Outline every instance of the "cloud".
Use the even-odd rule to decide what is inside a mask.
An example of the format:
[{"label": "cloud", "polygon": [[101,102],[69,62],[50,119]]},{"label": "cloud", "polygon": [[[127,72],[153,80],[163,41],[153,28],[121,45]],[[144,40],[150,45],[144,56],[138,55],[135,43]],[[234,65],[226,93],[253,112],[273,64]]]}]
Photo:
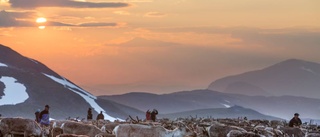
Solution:
[{"label": "cloud", "polygon": [[[193,44],[201,43],[203,41],[210,41],[215,39],[213,36],[217,34],[221,35],[225,35],[229,36],[234,39],[238,39],[239,41],[235,43],[231,42],[231,43],[222,44],[222,48],[225,48],[225,51],[234,51],[230,55],[242,53],[241,58],[245,59],[244,56],[248,56],[246,59],[250,60],[261,57],[273,59],[277,59],[278,61],[287,59],[292,58],[297,58],[307,60],[319,60],[318,52],[320,49],[320,28],[296,28],[296,27],[272,29],[261,28],[239,27],[180,27],[178,28],[166,28],[150,29],[149,32],[157,32],[160,34],[164,34],[169,33],[176,34],[172,36],[182,36],[181,34],[192,32],[201,36],[206,36],[202,40],[200,39],[195,42],[197,43],[192,43],[192,41],[184,40]],[[190,40],[198,37],[194,36],[190,36],[184,36]],[[238,56],[231,56],[227,58],[237,59]],[[217,45],[213,41],[208,45]],[[150,35],[143,35],[144,37],[149,36],[156,36]],[[172,40],[179,40],[176,38]],[[142,33],[136,33],[139,34],[144,34]]]},{"label": "cloud", "polygon": [[16,17],[24,17],[29,15],[29,13],[24,13],[20,12],[22,13],[14,12],[7,12],[3,10],[4,11],[0,11],[0,27],[5,27],[22,26],[35,26],[34,23],[33,23],[26,21],[21,20],[17,20]]},{"label": "cloud", "polygon": [[43,23],[44,26],[75,26],[72,24],[64,23],[60,22],[50,21],[46,23]]},{"label": "cloud", "polygon": [[234,44],[242,43],[241,39],[233,37],[232,35],[225,33],[219,33],[207,34],[188,31],[186,32],[166,32],[152,31],[147,29],[143,29],[139,28],[141,29],[136,29],[132,32],[128,32],[128,35],[129,34],[146,39],[153,40],[170,42],[183,44],[190,45],[205,46],[224,47],[228,46],[229,47]]},{"label": "cloud", "polygon": [[[36,12],[30,11],[23,11],[19,12],[13,11],[11,11],[9,12],[10,16],[11,16],[15,18],[22,18],[35,17],[36,16]],[[6,12],[4,10],[0,12]]]},{"label": "cloud", "polygon": [[115,8],[128,7],[129,5],[128,3],[116,2],[87,2],[68,0],[10,0],[9,2],[13,8],[28,8],[26,9],[41,7],[61,7],[80,8]]},{"label": "cloud", "polygon": [[9,12],[2,10],[4,11],[0,11],[0,27],[36,27],[40,25],[45,26],[59,26],[78,27],[112,27],[120,25],[121,24],[116,23],[98,22],[92,22],[77,24],[72,24],[60,22],[53,21],[49,21],[45,23],[37,24],[35,21],[21,20],[22,19],[29,17],[34,15],[36,13],[30,12]]},{"label": "cloud", "polygon": [[97,22],[94,22],[90,23],[83,23],[76,26],[85,27],[102,27],[113,26],[117,26],[117,23],[111,23]]},{"label": "cloud", "polygon": [[44,24],[46,26],[62,26],[77,27],[115,27],[119,25],[116,23],[99,22],[92,22],[77,24],[71,24],[58,22],[50,21],[49,22]]},{"label": "cloud", "polygon": [[149,12],[144,15],[147,17],[163,17],[167,15],[168,14],[157,12]]},{"label": "cloud", "polygon": [[114,13],[120,15],[130,15],[131,13],[127,11],[116,11],[112,13]]}]

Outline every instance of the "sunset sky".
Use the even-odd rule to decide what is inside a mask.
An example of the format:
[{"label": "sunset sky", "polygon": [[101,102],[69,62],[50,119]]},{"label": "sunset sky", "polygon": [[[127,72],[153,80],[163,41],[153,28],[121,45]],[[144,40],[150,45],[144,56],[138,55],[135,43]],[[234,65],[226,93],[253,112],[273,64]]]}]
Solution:
[{"label": "sunset sky", "polygon": [[[95,95],[112,94],[120,94],[130,92],[168,93],[177,91],[207,88],[210,83],[217,79],[227,76],[262,68],[292,58],[301,59],[320,63],[320,0],[0,0],[0,43],[9,47],[25,56],[40,61],[58,73]],[[41,17],[46,19],[46,22],[35,22]],[[43,26],[41,30],[38,26]]]}]

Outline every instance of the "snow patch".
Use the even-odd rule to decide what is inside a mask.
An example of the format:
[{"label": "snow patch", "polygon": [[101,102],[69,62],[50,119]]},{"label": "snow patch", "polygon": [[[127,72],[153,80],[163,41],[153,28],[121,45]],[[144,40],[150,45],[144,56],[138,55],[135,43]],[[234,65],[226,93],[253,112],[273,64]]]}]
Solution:
[{"label": "snow patch", "polygon": [[14,78],[10,77],[5,77],[3,76],[0,80],[2,82],[5,84],[4,94],[0,100],[0,106],[3,105],[14,105],[25,102],[29,97],[28,93],[26,92],[26,88],[23,84],[19,83],[16,82],[18,81]]},{"label": "snow patch", "polygon": [[0,63],[0,67],[8,67],[6,64]]},{"label": "snow patch", "polygon": [[226,108],[230,108],[231,106],[223,103],[219,103],[222,105],[226,107]]},{"label": "snow patch", "polygon": [[[97,98],[91,94],[75,85],[69,82],[65,79],[60,79],[50,75],[42,73],[46,76],[59,83],[63,85],[67,88],[80,96],[88,103],[89,103],[92,108],[98,113],[100,113],[102,110],[105,119],[112,121],[117,120],[119,120],[124,121],[121,119],[112,117],[106,113],[105,114],[105,110],[96,103],[95,101]],[[80,91],[82,92],[79,92]]]},{"label": "snow patch", "polygon": [[107,119],[111,121],[117,120],[116,118],[112,117],[106,113],[105,114],[105,110],[98,105],[95,101],[94,99],[90,98],[89,97],[82,94],[75,90],[71,88],[68,89],[70,90],[81,96],[82,98],[86,100],[86,102],[88,102],[93,109],[98,113],[100,113],[102,111],[103,114],[105,119]]},{"label": "snow patch", "polygon": [[39,63],[35,60],[30,58],[29,58],[31,61],[37,64]]},{"label": "snow patch", "polygon": [[226,101],[224,102],[231,103],[231,102],[227,100],[223,100]]},{"label": "snow patch", "polygon": [[82,93],[90,97],[91,98],[96,99],[98,98],[88,92],[71,83],[64,78],[62,79],[60,79],[51,75],[50,75],[43,73],[44,75],[57,82],[63,85],[65,86],[63,87],[68,87],[79,90]]},{"label": "snow patch", "polygon": [[317,73],[312,70],[307,68],[303,66],[304,67],[299,68],[301,69],[311,73],[315,75],[320,75],[320,74]]}]

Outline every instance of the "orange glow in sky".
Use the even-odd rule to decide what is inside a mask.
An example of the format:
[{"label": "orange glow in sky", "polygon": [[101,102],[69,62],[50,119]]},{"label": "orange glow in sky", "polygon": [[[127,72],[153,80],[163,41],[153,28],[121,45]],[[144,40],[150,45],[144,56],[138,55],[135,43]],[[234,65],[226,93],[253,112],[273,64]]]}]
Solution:
[{"label": "orange glow in sky", "polygon": [[67,78],[83,88],[96,95],[135,92],[167,93],[184,90],[204,89],[213,81],[222,77],[262,68],[287,59],[294,58],[317,62],[320,62],[320,14],[320,0],[237,0],[233,1],[221,0],[100,0],[98,5],[93,0],[79,1],[64,0],[47,2],[40,0],[27,1],[29,0],[14,1],[0,0],[0,43],[9,47],[27,57],[40,61],[59,74]]},{"label": "orange glow in sky", "polygon": [[40,26],[37,28],[41,29],[45,29],[45,26]]}]

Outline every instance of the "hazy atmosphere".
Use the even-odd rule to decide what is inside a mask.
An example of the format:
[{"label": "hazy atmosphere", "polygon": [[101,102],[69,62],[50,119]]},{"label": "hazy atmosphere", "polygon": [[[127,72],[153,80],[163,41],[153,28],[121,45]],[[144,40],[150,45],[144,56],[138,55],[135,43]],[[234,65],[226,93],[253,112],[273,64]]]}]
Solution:
[{"label": "hazy atmosphere", "polygon": [[40,61],[56,72],[95,95],[107,95],[133,92],[168,93],[183,90],[203,89],[208,88],[209,84],[215,80],[223,77],[263,68],[285,60],[293,58],[316,62],[320,63],[320,0],[314,0],[213,0],[52,0],[48,1],[42,0],[0,0],[0,43],[9,47],[27,57]]}]

